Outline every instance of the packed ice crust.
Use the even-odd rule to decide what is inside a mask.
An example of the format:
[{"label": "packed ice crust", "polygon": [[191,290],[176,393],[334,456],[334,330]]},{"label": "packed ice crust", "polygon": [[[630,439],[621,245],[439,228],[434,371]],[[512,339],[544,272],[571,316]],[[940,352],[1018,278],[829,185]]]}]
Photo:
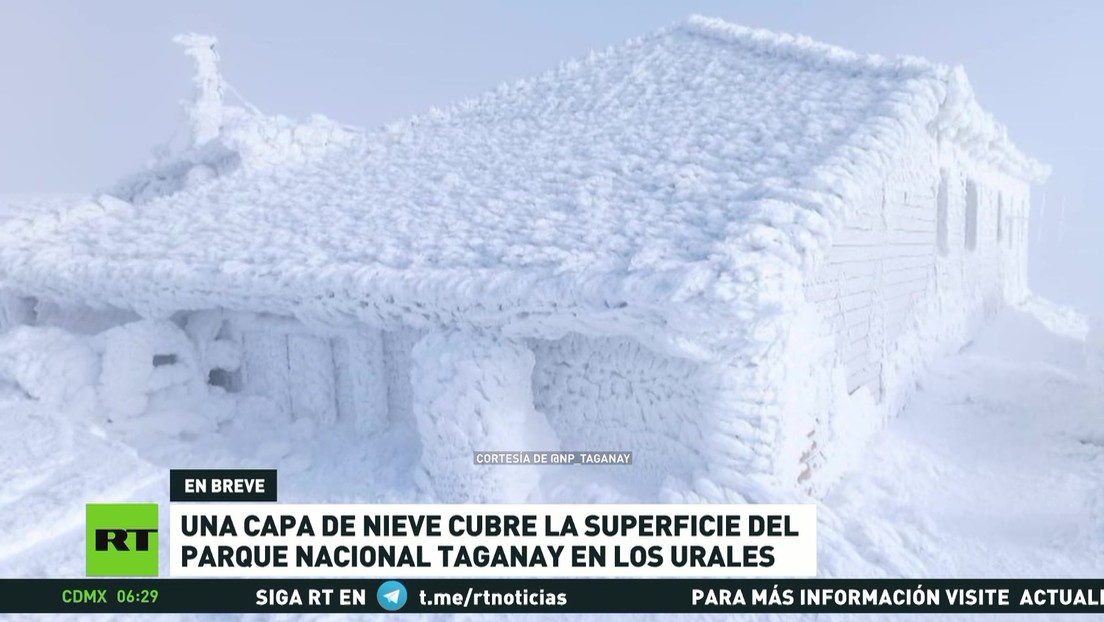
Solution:
[{"label": "packed ice crust", "polygon": [[[1045,175],[1044,169],[1020,154],[976,103],[962,73],[921,60],[865,57],[831,46],[698,17],[461,103],[355,136],[314,120],[304,148],[296,147],[294,129],[276,126],[292,138],[264,141],[254,128],[273,127],[238,113],[232,140],[192,153],[185,173],[169,171],[168,187],[146,192],[142,183],[66,213],[9,222],[0,228],[0,277],[19,290],[163,315],[179,309],[238,308],[316,319],[425,327],[469,324],[553,336],[572,331],[630,334],[654,347],[711,354],[774,336],[756,335],[760,319],[799,297],[801,277],[826,248],[860,187],[883,175],[914,132],[938,131],[966,144],[1005,146],[977,153],[1027,178]],[[233,164],[242,157],[265,166]]]}]

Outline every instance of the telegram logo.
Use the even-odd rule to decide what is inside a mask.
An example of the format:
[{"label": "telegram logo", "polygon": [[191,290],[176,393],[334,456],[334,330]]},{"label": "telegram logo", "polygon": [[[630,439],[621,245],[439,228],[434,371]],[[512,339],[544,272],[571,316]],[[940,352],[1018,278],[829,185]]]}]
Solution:
[{"label": "telegram logo", "polygon": [[405,604],[407,600],[407,591],[404,585],[397,581],[392,580],[382,583],[377,592],[377,601],[382,608],[388,611],[396,611],[402,608]]}]

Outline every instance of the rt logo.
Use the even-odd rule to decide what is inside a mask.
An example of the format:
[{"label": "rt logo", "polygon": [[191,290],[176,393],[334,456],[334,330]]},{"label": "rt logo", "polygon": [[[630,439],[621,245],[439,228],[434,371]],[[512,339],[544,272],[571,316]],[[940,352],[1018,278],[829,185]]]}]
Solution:
[{"label": "rt logo", "polygon": [[149,503],[122,503],[118,504],[86,504],[86,576],[158,576],[158,505]]}]

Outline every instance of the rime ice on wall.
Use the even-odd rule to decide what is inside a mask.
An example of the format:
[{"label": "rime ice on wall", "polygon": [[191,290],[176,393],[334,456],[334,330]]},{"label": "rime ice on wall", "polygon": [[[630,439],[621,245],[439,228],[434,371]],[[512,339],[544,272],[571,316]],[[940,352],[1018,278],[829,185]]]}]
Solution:
[{"label": "rime ice on wall", "polygon": [[818,406],[819,415],[811,434],[823,467],[809,486],[822,492],[861,452],[866,440],[887,417],[899,411],[911,396],[920,375],[933,358],[958,350],[1003,304],[1020,302],[1026,294],[1022,271],[1026,261],[1026,231],[1029,185],[1001,168],[1000,154],[977,161],[977,145],[962,146],[921,135],[892,160],[888,174],[863,191],[851,217],[837,233],[820,269],[805,284],[806,301],[821,319],[820,334],[834,339],[836,345],[819,363],[824,370],[837,370],[841,377],[830,380],[828,398]]},{"label": "rime ice on wall", "polygon": [[591,339],[572,335],[556,341],[539,341],[532,343],[536,361],[531,380],[537,410],[545,414],[566,451],[634,451],[634,465],[623,474],[625,480],[636,486],[659,487],[668,477],[687,478],[705,465],[703,423],[712,413],[705,404],[699,366],[691,362],[659,355],[626,338]]},{"label": "rime ice on wall", "polygon": [[243,393],[264,397],[271,401],[273,408],[284,416],[291,415],[291,373],[288,364],[288,340],[286,334],[261,328],[256,330],[243,330],[241,336],[243,358],[241,379]]},{"label": "rime ice on wall", "polygon": [[354,429],[366,434],[382,432],[389,423],[388,402],[389,388],[383,348],[383,334],[376,330],[366,330],[345,337],[336,339],[333,344],[333,356],[337,396],[337,408],[340,415],[353,423]]},{"label": "rime ice on wall", "polygon": [[337,407],[333,353],[328,339],[310,335],[289,335],[288,340],[288,366],[295,371],[295,376],[291,381],[291,407],[293,412],[301,416],[305,416],[323,425],[333,425],[337,419]]},{"label": "rime ice on wall", "polygon": [[393,422],[413,421],[413,400],[411,379],[412,353],[415,344],[425,336],[425,332],[406,328],[385,331],[382,336],[382,347],[387,387],[386,400],[389,416]]},{"label": "rime ice on wall", "polygon": [[521,465],[493,466],[474,464],[473,451],[549,451],[558,449],[556,435],[542,414],[535,409],[530,381],[535,357],[524,344],[492,336],[449,331],[429,333],[414,346],[412,371],[413,409],[422,442],[421,466],[415,478],[420,488],[442,502],[525,502],[540,480],[541,467]]}]

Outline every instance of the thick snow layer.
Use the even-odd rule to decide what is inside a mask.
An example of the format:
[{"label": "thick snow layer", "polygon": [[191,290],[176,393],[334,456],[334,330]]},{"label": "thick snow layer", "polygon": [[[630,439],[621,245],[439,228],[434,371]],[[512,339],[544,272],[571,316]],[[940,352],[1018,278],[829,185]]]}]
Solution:
[{"label": "thick snow layer", "polygon": [[238,96],[241,105],[231,105],[224,100],[227,93],[238,94],[219,72],[215,38],[191,33],[176,36],[173,41],[183,46],[195,65],[193,100],[184,103],[191,138],[181,150],[169,144],[155,146],[153,159],[144,170],[119,180],[109,192],[112,196],[140,205],[185,189],[202,186],[219,177],[317,159],[333,146],[348,143],[354,136],[350,130],[320,115],[314,115],[304,122],[297,123],[285,117],[266,115]]},{"label": "thick snow layer", "polygon": [[0,341],[0,382],[5,381],[18,387],[29,396],[55,407],[66,407],[76,395],[92,387],[100,376],[100,360],[91,344],[77,336],[56,328],[42,328],[19,326],[6,333]]},{"label": "thick snow layer", "polygon": [[555,433],[541,412],[535,409],[530,379],[534,365],[534,355],[524,344],[494,337],[453,332],[429,334],[414,347],[412,355],[413,411],[422,442],[421,463],[415,481],[431,498],[446,502],[525,502],[538,485],[542,469],[537,466],[512,466],[508,468],[490,468],[474,463],[473,451],[552,451],[560,449]]},{"label": "thick snow layer", "polygon": [[[1104,574],[1104,419],[1104,384],[1093,384],[1084,367],[1086,320],[1037,298],[1016,309],[1006,310],[961,353],[941,359],[931,369],[908,408],[878,433],[858,462],[818,504],[818,566],[822,577],[1084,577]],[[240,404],[235,421],[222,423],[216,432],[182,436],[134,426],[135,419],[93,425],[80,413],[29,399],[0,385],[0,473],[0,530],[20,544],[0,547],[0,576],[79,576],[84,572],[83,505],[87,500],[166,501],[168,467],[281,467],[281,501],[324,502],[415,501],[418,496],[409,476],[417,442],[409,431],[395,430],[365,440],[344,429],[315,430],[302,420],[293,425],[265,426],[269,412]],[[811,502],[797,491],[767,488],[752,481],[725,491],[704,477],[680,490],[643,498],[576,466],[541,478],[542,502],[690,501]],[[414,352],[426,371],[451,369],[498,393],[492,379],[516,372],[504,369],[474,378],[468,364],[482,352],[504,361],[510,344],[468,339],[471,357],[431,363],[443,337]],[[479,396],[440,382],[439,400],[479,406]],[[779,620],[826,620],[834,616],[787,616]],[[8,334],[0,339],[10,351],[18,338]],[[513,358],[523,366],[533,364],[522,354]],[[482,619],[463,616],[440,616],[433,619]]]},{"label": "thick snow layer", "polygon": [[[24,291],[166,315],[180,308],[228,307],[329,320],[354,319],[373,323],[505,325],[525,335],[560,336],[569,330],[633,335],[653,345],[694,354],[763,339],[757,319],[798,298],[800,271],[821,254],[859,189],[879,179],[913,133],[934,131],[994,148],[976,152],[1027,178],[1043,172],[1008,143],[1002,129],[982,113],[960,73],[916,59],[864,57],[816,42],[695,18],[457,105],[354,137],[322,121],[298,127],[242,111],[224,113],[222,134],[186,156],[126,182],[117,195],[145,206],[140,209],[106,198],[59,216],[16,220],[0,228],[0,280]],[[724,331],[705,319],[731,319]]]},{"label": "thick snow layer", "polygon": [[[872,530],[857,521],[866,513],[895,520],[897,528],[882,535],[882,552],[873,547],[864,554],[891,562],[890,573],[908,571],[889,552],[893,546],[885,537],[912,544],[914,555],[929,568],[939,559],[938,572],[910,573],[946,576],[1007,576],[1040,577],[1100,576],[1104,569],[1104,548],[1100,528],[1104,521],[1104,444],[1100,443],[1104,429],[1104,387],[1084,375],[1083,340],[1070,336],[1080,322],[1068,323],[1057,333],[1047,329],[1048,317],[1030,312],[1031,308],[1005,313],[960,354],[935,364],[910,406],[882,432],[857,467],[823,502],[836,514],[853,516],[855,542]],[[829,571],[845,575],[851,570],[829,561]]]},{"label": "thick snow layer", "polygon": [[[158,403],[177,408],[207,397],[206,377],[202,373],[195,348],[184,332],[172,322],[140,321],[109,329],[97,338],[102,350],[102,370],[99,380],[99,393],[110,416],[123,419],[139,417],[156,408]],[[190,428],[198,425],[202,428],[214,429],[214,421],[192,421]],[[165,416],[157,415],[150,419],[165,421]]]},{"label": "thick snow layer", "polygon": [[[139,205],[192,188],[201,188],[222,177],[237,175],[245,176],[254,171],[294,165],[319,159],[323,153],[353,140],[353,133],[323,116],[317,115],[300,124],[282,116],[266,116],[238,107],[222,106],[218,119],[220,131],[216,137],[188,147],[179,152],[159,153],[145,170],[126,177],[115,184],[108,192],[112,196]],[[210,130],[194,129],[198,139]],[[192,123],[207,124],[211,119],[202,119]]]},{"label": "thick snow layer", "polygon": [[531,380],[537,410],[545,414],[565,450],[634,451],[634,467],[614,473],[623,483],[632,482],[647,488],[662,485],[667,478],[685,478],[704,466],[704,413],[714,408],[708,397],[713,394],[697,366],[682,360],[657,355],[629,339],[587,339],[574,335],[555,341],[541,341],[533,344],[536,361]]}]

